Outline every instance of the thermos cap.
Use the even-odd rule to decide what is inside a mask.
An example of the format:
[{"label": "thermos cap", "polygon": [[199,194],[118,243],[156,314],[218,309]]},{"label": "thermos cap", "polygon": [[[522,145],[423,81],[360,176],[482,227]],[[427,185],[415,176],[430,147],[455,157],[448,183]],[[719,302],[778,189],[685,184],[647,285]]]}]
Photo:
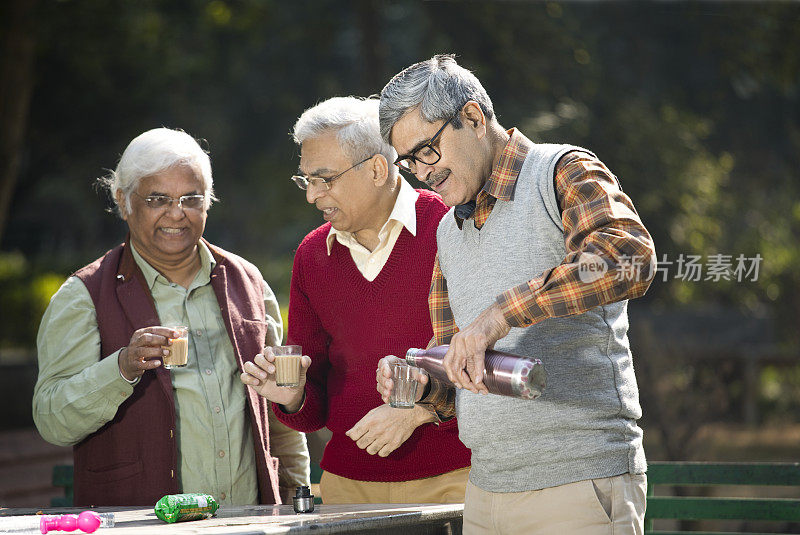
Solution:
[{"label": "thermos cap", "polygon": [[309,513],[314,511],[314,496],[310,491],[308,486],[303,485],[296,488],[296,494],[293,498],[293,506],[295,513]]}]

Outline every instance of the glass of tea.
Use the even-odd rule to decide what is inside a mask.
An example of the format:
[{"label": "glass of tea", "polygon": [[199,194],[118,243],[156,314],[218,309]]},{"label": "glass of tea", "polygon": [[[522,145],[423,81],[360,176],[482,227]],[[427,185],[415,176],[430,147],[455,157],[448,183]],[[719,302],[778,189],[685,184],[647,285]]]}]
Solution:
[{"label": "glass of tea", "polygon": [[275,358],[274,363],[276,369],[275,376],[277,386],[291,387],[299,385],[300,369],[300,363],[302,355],[302,347],[298,345],[287,345],[285,346],[271,346],[272,352]]},{"label": "glass of tea", "polygon": [[180,335],[174,338],[170,338],[170,344],[161,347],[169,351],[168,355],[163,356],[162,360],[164,368],[168,369],[184,367],[188,364],[188,327],[182,326],[168,326],[167,328],[171,329]]}]

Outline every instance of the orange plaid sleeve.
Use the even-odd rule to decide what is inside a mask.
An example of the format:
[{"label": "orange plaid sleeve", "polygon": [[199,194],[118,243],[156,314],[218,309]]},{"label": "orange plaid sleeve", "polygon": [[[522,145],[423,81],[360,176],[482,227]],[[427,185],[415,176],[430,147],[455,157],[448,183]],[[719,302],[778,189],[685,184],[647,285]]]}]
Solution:
[{"label": "orange plaid sleeve", "polygon": [[[539,322],[548,317],[561,317],[582,313],[594,307],[644,295],[655,274],[655,251],[652,239],[639,217],[630,198],[622,191],[615,177],[604,164],[590,154],[574,151],[563,156],[556,168],[555,185],[562,216],[567,254],[562,263],[529,281],[502,293],[497,299],[509,324],[515,327],[525,327]],[[605,265],[605,272],[588,271],[589,264]]]},{"label": "orange plaid sleeve", "polygon": [[[458,331],[450,306],[446,280],[442,274],[437,254],[434,264],[431,284],[428,299],[431,323],[433,330],[433,337],[428,345],[430,347],[449,343],[451,338]],[[455,416],[455,387],[431,377],[429,381],[427,391],[419,403],[430,407],[436,414],[440,421],[448,420]]]},{"label": "orange plaid sleeve", "polygon": [[431,323],[433,331],[433,338],[428,347],[441,345],[449,343],[452,337],[458,330],[450,306],[447,286],[447,282],[443,275],[437,254],[434,264],[431,283],[428,297],[428,301]]}]

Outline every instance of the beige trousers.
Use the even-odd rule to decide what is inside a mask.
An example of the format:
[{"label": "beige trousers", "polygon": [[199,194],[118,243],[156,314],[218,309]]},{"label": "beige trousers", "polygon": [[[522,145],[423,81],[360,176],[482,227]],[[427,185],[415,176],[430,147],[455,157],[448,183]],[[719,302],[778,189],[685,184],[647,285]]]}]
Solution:
[{"label": "beige trousers", "polygon": [[641,535],[643,530],[646,495],[646,477],[643,473],[638,475],[625,474],[613,477],[582,481],[535,491],[508,493],[495,493],[482,490],[471,483],[467,484],[463,529],[464,535],[501,534],[551,535],[558,534],[583,535]]},{"label": "beige trousers", "polygon": [[468,467],[432,477],[402,482],[377,482],[353,480],[338,476],[327,472],[323,472],[320,483],[320,493],[324,504],[371,503],[460,503],[464,501],[466,484],[468,479],[469,471]]}]

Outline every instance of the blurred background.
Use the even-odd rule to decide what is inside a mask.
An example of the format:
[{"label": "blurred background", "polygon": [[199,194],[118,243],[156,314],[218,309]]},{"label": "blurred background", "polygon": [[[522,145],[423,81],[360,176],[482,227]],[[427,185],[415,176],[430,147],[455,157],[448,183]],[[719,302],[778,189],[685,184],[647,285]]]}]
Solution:
[{"label": "blurred background", "polygon": [[125,145],[142,131],[160,126],[185,129],[210,151],[219,202],[212,207],[205,234],[210,241],[256,262],[286,307],[292,254],[303,235],[323,221],[289,178],[298,165],[298,152],[288,134],[302,110],[330,96],[376,94],[395,72],[437,53],[452,53],[484,83],[504,128],[515,126],[536,142],[569,142],[592,149],[619,178],[655,239],[661,268],[646,297],[630,304],[631,339],[643,408],[646,452],[651,460],[797,460],[800,453],[800,368],[798,364],[800,285],[800,4],[725,2],[484,2],[196,0],[6,0],[0,7],[0,121],[0,402],[0,506],[45,504],[52,463],[71,460],[70,451],[38,443],[29,409],[36,372],[35,339],[39,321],[50,297],[71,272],[100,256],[123,239],[126,227],[107,211],[110,199],[94,187],[95,179],[114,167]]}]

